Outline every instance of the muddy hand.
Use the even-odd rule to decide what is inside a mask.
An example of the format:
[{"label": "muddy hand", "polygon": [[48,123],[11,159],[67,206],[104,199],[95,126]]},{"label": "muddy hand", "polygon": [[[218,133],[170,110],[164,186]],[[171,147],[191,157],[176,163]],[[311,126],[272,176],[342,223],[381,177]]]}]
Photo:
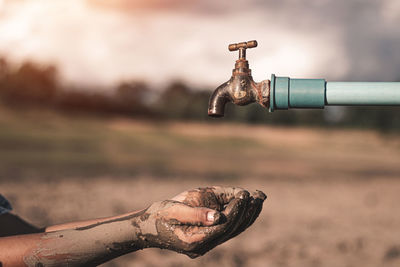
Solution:
[{"label": "muddy hand", "polygon": [[[222,229],[223,234],[214,239],[208,246],[204,246],[200,251],[200,256],[218,245],[236,236],[254,223],[262,209],[263,203],[267,197],[263,192],[258,190],[250,194],[247,190],[237,187],[232,187],[212,186],[214,187],[199,188],[194,190],[186,191],[173,198],[173,199],[194,207],[206,207],[215,209],[222,212],[223,217],[228,219],[220,226],[214,228]],[[229,204],[242,194],[244,195],[246,200],[242,210],[232,211],[233,216],[229,218],[228,211]],[[233,220],[231,224],[229,224],[229,220]]]},{"label": "muddy hand", "polygon": [[202,255],[216,246],[239,234],[252,224],[262,209],[262,204],[266,197],[263,193],[259,191],[251,195],[245,190],[240,188],[224,187],[209,187],[184,192],[170,200],[155,203],[143,212],[143,214],[134,221],[139,230],[138,237],[144,242],[143,247],[156,247],[168,249],[183,253],[193,258]]}]

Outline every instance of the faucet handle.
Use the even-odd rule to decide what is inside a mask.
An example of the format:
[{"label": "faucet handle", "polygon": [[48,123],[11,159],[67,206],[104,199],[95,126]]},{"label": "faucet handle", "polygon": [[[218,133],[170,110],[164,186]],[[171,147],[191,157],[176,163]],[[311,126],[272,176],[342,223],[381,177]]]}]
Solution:
[{"label": "faucet handle", "polygon": [[252,41],[237,43],[229,44],[228,48],[230,52],[231,51],[235,51],[241,48],[243,48],[244,49],[257,47],[258,44],[256,40],[252,40]]},{"label": "faucet handle", "polygon": [[230,52],[231,51],[234,51],[239,50],[239,59],[246,59],[246,49],[248,48],[252,48],[257,47],[258,44],[256,40],[252,40],[252,41],[237,43],[229,44],[228,48]]}]

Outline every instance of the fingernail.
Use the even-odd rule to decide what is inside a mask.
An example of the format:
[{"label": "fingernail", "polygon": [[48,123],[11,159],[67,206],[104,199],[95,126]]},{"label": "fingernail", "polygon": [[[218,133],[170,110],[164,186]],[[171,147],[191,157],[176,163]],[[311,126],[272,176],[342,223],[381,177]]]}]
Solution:
[{"label": "fingernail", "polygon": [[211,211],[207,213],[207,220],[211,222],[214,222],[215,216],[215,212],[213,211]]},{"label": "fingernail", "polygon": [[248,199],[250,195],[249,192],[244,190],[245,191],[241,191],[238,193],[237,194],[235,197],[236,197],[243,200],[244,199]]},{"label": "fingernail", "polygon": [[267,197],[267,195],[261,191],[260,190],[256,190],[260,198],[264,201]]},{"label": "fingernail", "polygon": [[222,217],[221,213],[217,211],[211,211],[207,213],[207,221],[212,222],[214,223],[212,224],[216,224],[220,222]]}]

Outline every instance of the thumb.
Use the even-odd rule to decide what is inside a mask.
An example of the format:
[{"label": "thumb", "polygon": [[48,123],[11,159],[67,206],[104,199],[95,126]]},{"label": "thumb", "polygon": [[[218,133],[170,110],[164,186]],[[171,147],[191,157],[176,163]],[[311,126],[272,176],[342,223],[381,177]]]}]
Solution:
[{"label": "thumb", "polygon": [[209,226],[213,225],[219,222],[221,215],[218,211],[211,209],[200,207],[191,207],[182,203],[176,203],[168,208],[165,212],[163,218],[169,220],[176,220],[183,224],[198,225]]}]

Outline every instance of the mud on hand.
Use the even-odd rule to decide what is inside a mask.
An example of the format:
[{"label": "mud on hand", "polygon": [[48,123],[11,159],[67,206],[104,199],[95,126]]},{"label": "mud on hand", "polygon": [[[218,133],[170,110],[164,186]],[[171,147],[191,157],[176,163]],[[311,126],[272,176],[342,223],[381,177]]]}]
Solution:
[{"label": "mud on hand", "polygon": [[242,188],[228,187],[207,187],[183,192],[172,199],[152,204],[140,217],[136,218],[133,223],[138,229],[138,238],[143,241],[143,247],[155,247],[172,250],[185,254],[192,258],[200,256],[222,243],[241,233],[255,221],[262,209],[262,206],[266,196],[262,191],[257,191],[252,194]]}]

